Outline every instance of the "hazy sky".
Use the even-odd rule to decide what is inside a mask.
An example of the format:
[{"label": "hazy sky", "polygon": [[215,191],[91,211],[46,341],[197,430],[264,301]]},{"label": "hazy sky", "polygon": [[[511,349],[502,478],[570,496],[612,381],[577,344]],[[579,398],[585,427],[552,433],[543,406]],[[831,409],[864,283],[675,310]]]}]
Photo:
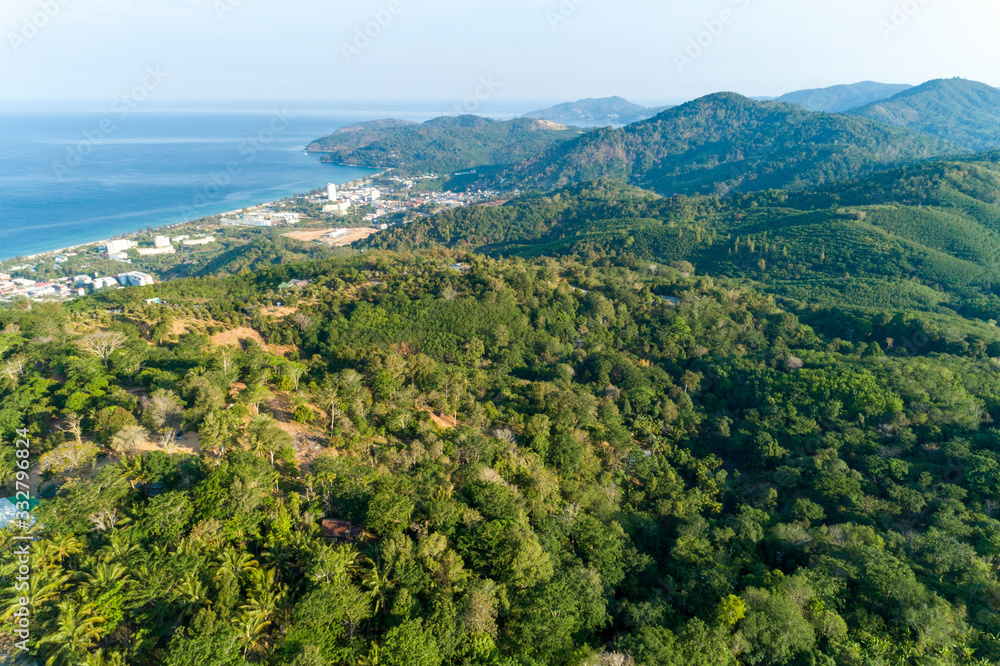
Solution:
[{"label": "hazy sky", "polygon": [[[751,95],[777,95],[791,90],[867,80],[916,84],[931,78],[961,76],[1000,86],[1000,52],[994,47],[1000,7],[996,0],[483,0],[71,0],[0,0],[0,101],[86,99],[104,102],[129,94],[162,103],[179,100],[432,101],[450,106],[480,94],[479,112],[529,100],[553,102],[618,94],[643,103],[671,103],[723,89]],[[357,38],[367,28],[373,37]]]}]

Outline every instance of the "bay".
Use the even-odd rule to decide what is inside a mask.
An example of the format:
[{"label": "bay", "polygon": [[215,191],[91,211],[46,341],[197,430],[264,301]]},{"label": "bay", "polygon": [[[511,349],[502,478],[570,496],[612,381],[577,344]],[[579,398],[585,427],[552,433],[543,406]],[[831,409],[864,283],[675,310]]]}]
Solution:
[{"label": "bay", "polygon": [[304,153],[307,143],[338,128],[358,121],[390,116],[421,120],[428,114],[410,114],[388,111],[300,111],[280,109],[242,112],[166,111],[135,113],[0,113],[0,259],[30,255],[100,240],[149,227],[157,227],[226,212],[323,187],[328,182],[345,183],[375,172],[371,170],[320,163],[318,155]]}]

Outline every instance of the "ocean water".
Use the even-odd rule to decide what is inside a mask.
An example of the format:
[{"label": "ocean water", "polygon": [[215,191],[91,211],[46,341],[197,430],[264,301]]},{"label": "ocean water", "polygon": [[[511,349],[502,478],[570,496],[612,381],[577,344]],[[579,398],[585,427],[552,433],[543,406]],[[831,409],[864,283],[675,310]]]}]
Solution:
[{"label": "ocean water", "polygon": [[342,184],[374,172],[368,170],[320,163],[318,155],[305,153],[304,148],[311,141],[338,128],[361,120],[406,114],[379,111],[321,112],[282,111],[220,112],[188,111],[126,113],[122,108],[104,113],[0,113],[0,259],[33,254],[105,239],[123,233],[200,218],[322,187],[328,182]]}]

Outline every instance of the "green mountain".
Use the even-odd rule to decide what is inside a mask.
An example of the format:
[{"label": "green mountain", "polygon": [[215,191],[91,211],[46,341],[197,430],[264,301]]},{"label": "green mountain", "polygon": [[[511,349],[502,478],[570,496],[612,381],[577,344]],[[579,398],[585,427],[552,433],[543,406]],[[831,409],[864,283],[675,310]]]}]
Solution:
[{"label": "green mountain", "polygon": [[821,112],[840,113],[867,104],[886,99],[913,87],[905,84],[888,84],[869,81],[859,83],[796,91],[780,96],[775,100],[784,103],[798,104],[812,111]]},{"label": "green mountain", "polygon": [[977,82],[959,78],[935,80],[905,91],[890,98],[851,110],[851,114],[934,136],[971,150],[981,151],[1000,147],[1000,89]]},{"label": "green mountain", "polygon": [[600,129],[553,147],[541,155],[509,170],[505,175],[525,186],[546,189],[607,177],[616,178],[664,194],[717,194],[773,188],[804,188],[861,176],[882,169],[950,152],[945,142],[858,117],[810,112],[798,106],[772,102],[758,102],[733,93],[719,93],[670,109],[649,120],[618,129]]},{"label": "green mountain", "polygon": [[562,123],[579,126],[617,126],[626,125],[650,118],[671,107],[668,106],[649,108],[635,104],[621,97],[615,96],[596,99],[590,98],[568,103],[564,103],[545,109],[528,113],[522,116],[526,118],[546,119]]},{"label": "green mountain", "polygon": [[525,119],[501,121],[469,115],[453,117],[440,117],[421,124],[405,123],[401,121],[380,121],[344,128],[309,145],[309,150],[326,152],[323,161],[377,168],[390,167],[411,172],[450,172],[484,166],[513,164],[534,156],[559,143],[578,137],[583,131],[547,120]]},{"label": "green mountain", "polygon": [[[6,526],[8,540],[30,534],[31,569],[39,588],[4,590],[8,614],[30,606],[31,634],[24,657],[29,663],[152,666],[342,666],[569,666],[621,664],[688,666],[910,665],[963,666],[998,664],[1000,400],[996,328],[967,331],[955,316],[937,322],[881,313],[864,319],[823,313],[824,329],[743,283],[620,256],[612,260],[492,258],[435,251],[403,256],[383,253],[270,267],[259,272],[103,292],[70,304],[0,308],[0,425],[0,471],[11,497],[24,465],[43,469],[42,501],[29,507],[35,527]],[[25,558],[14,546],[0,549],[0,565],[13,582]],[[293,278],[308,286],[282,289]]]},{"label": "green mountain", "polygon": [[[301,255],[273,237],[222,250],[206,275],[93,294],[73,301],[0,305],[0,458],[0,485],[12,500],[31,485],[30,520],[5,523],[5,539],[31,538],[30,546],[0,548],[4,613],[31,618],[26,663],[152,666],[348,666],[681,666],[983,666],[1000,663],[1000,330],[992,320],[1000,308],[1000,158],[1000,153],[922,163],[814,189],[668,198],[610,180],[448,212],[379,234],[353,256]],[[21,591],[13,584],[29,564],[31,584]]]},{"label": "green mountain", "polygon": [[413,122],[396,119],[382,119],[353,124],[339,129],[332,134],[310,143],[307,147],[308,152],[351,152],[364,147],[374,142],[391,136],[401,129],[416,126]]},{"label": "green mountain", "polygon": [[1000,153],[954,161],[940,161],[873,175],[865,179],[801,192],[769,191],[723,197],[662,197],[612,181],[517,199],[501,207],[470,207],[412,223],[369,238],[365,247],[402,250],[439,245],[498,255],[545,256],[576,255],[599,259],[625,255],[662,263],[690,261],[699,272],[751,280],[772,293],[800,301],[828,305],[839,302],[892,310],[900,307],[938,313],[960,312],[972,318],[993,319],[1000,308],[994,285],[1000,286]]}]

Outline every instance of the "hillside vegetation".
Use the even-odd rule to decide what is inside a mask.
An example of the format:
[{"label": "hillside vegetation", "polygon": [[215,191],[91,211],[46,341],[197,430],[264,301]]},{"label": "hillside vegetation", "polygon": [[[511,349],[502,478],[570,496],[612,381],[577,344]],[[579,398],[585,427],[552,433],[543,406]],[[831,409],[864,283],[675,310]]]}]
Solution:
[{"label": "hillside vegetation", "polygon": [[671,107],[660,107],[650,108],[635,104],[621,97],[586,99],[556,105],[552,107],[527,113],[522,117],[529,118],[542,118],[571,125],[585,126],[626,125],[650,118]]},{"label": "hillside vegetation", "polygon": [[861,118],[719,93],[618,130],[582,131],[533,118],[502,122],[467,116],[415,124],[387,120],[346,128],[314,145],[333,159],[411,171],[477,169],[470,179],[530,188],[514,198],[423,215],[339,251],[291,242],[271,230],[225,230],[215,244],[145,265],[173,278],[144,287],[105,290],[68,302],[22,301],[0,307],[0,484],[21,510],[0,534],[0,654],[14,654],[21,616],[31,627],[25,663],[72,666],[992,666],[1000,656],[1000,153],[966,154],[940,140]]},{"label": "hillside vegetation", "polygon": [[542,189],[609,177],[664,194],[717,194],[773,188],[804,188],[858,177],[878,170],[956,151],[942,142],[923,135],[851,116],[812,113],[798,106],[771,102],[759,102],[731,93],[720,93],[665,111],[654,118],[619,129],[601,129],[551,148],[545,153],[511,169],[506,174],[517,182]]},{"label": "hillside vegetation", "polygon": [[774,191],[724,197],[660,197],[610,181],[516,200],[501,207],[473,207],[414,222],[368,239],[366,247],[402,250],[439,244],[498,255],[544,256],[581,255],[597,261],[625,256],[661,263],[688,261],[699,273],[753,280],[770,292],[826,306],[840,302],[892,310],[902,305],[931,312],[956,311],[977,319],[995,319],[1000,303],[993,286],[1000,285],[1000,156],[992,154],[968,160],[928,163],[825,188],[793,193]]},{"label": "hillside vegetation", "polygon": [[871,103],[886,99],[913,87],[905,84],[889,84],[867,81],[854,84],[839,85],[823,88],[796,91],[777,97],[776,101],[801,105],[811,111],[838,113]]},{"label": "hillside vegetation", "polygon": [[404,128],[413,127],[417,123],[396,119],[382,119],[353,124],[339,129],[332,134],[318,139],[307,146],[307,152],[338,152],[349,153],[364,147],[371,143],[391,136]]},{"label": "hillside vegetation", "polygon": [[[299,263],[230,279],[184,280],[51,306],[0,309],[5,380],[0,393],[3,432],[26,428],[52,491],[39,507],[32,561],[33,656],[52,664],[274,665],[549,666],[596,664],[988,664],[998,660],[1000,532],[995,488],[1000,482],[1000,372],[978,340],[953,332],[941,340],[902,336],[908,321],[885,320],[896,345],[824,335],[756,291],[629,259],[602,267],[567,259],[500,259],[376,253],[347,261]],[[323,518],[349,521],[362,530],[360,543],[330,544],[319,529]],[[292,277],[311,281],[287,310],[275,311],[276,285]],[[201,454],[173,448],[173,432],[181,424],[199,434]],[[253,326],[242,346],[219,346],[217,330]],[[103,358],[88,341],[103,329],[120,342]],[[19,564],[11,547],[0,553],[0,573],[12,583]],[[2,447],[6,480],[16,471],[13,445]],[[144,438],[160,450],[143,454],[135,445]],[[460,258],[469,270],[446,268]],[[10,587],[5,608],[18,605]],[[168,305],[144,304],[154,294]]]},{"label": "hillside vegetation", "polygon": [[325,152],[324,161],[370,167],[390,167],[412,173],[435,172],[446,173],[483,166],[512,164],[533,157],[554,145],[579,136],[583,131],[546,120],[526,119],[500,121],[474,116],[439,117],[419,125],[406,123],[354,126],[322,138],[310,145],[310,150]]},{"label": "hillside vegetation", "polygon": [[955,145],[978,151],[1000,148],[1000,90],[982,83],[957,78],[931,81],[900,93],[890,98],[853,109],[849,113],[884,123],[921,132],[947,141]]}]

